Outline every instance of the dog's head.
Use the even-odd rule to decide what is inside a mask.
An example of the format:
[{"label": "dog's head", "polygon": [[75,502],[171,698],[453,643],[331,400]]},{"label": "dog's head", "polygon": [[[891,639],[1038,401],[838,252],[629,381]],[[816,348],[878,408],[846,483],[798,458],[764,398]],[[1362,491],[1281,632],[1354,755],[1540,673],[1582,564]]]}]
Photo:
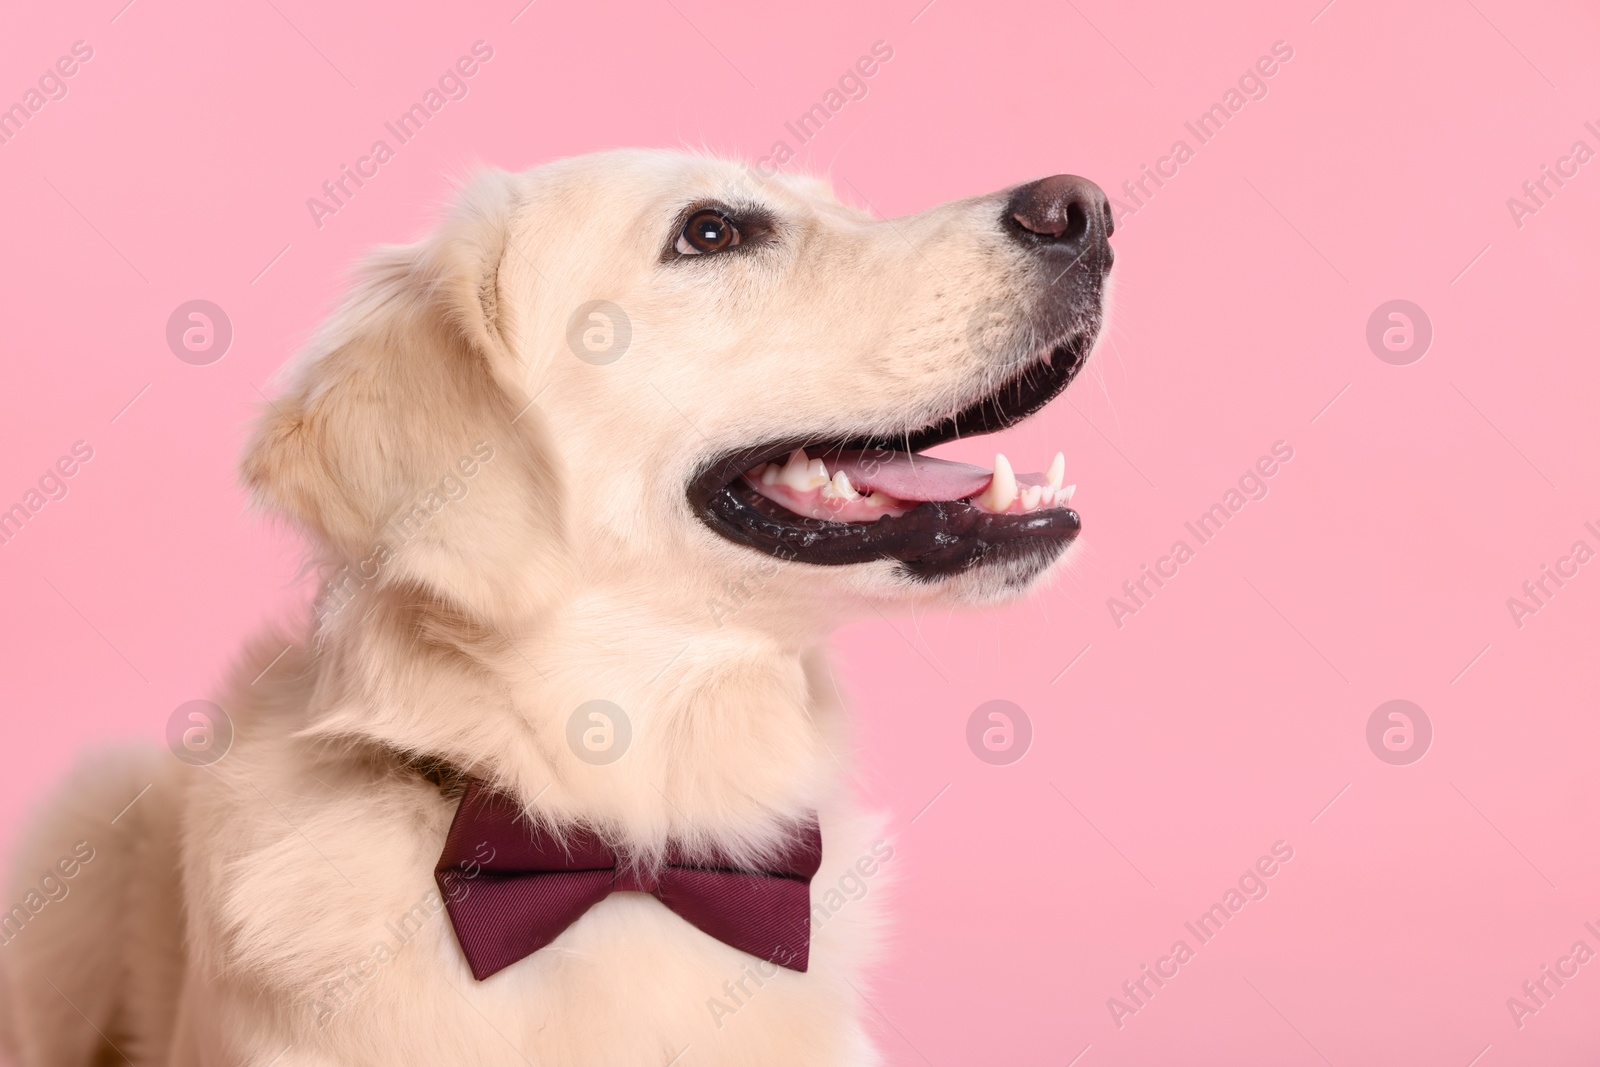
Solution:
[{"label": "dog's head", "polygon": [[917,453],[943,441],[996,431],[1030,415],[1059,393],[1083,366],[1100,329],[1110,266],[1111,213],[1099,188],[1064,175],[886,221],[841,204],[820,181],[762,174],[729,162],[662,152],[622,151],[562,161],[516,176],[495,172],[476,179],[432,238],[378,254],[265,418],[243,463],[247,481],[265,503],[307,525],[342,565],[342,588],[404,580],[447,598],[519,609],[605,596],[657,613],[809,620],[868,602],[993,599],[1028,586],[1059,558],[1080,528],[1058,460],[1042,475],[940,462]]}]

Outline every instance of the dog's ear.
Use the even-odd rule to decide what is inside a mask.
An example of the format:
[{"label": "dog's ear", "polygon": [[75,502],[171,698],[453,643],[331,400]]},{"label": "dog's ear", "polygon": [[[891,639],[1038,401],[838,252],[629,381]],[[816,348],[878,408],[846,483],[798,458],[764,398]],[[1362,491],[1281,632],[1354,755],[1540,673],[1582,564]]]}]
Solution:
[{"label": "dog's ear", "polygon": [[382,249],[360,268],[353,290],[311,343],[284,393],[267,404],[240,466],[258,505],[286,515],[348,558],[372,547],[384,525],[448,475],[484,441],[504,443],[509,421],[520,406],[504,390],[524,380],[505,338],[512,336],[510,303],[502,300],[499,277],[513,220],[520,203],[517,180],[502,171],[485,172],[466,187],[436,233],[418,244]]}]

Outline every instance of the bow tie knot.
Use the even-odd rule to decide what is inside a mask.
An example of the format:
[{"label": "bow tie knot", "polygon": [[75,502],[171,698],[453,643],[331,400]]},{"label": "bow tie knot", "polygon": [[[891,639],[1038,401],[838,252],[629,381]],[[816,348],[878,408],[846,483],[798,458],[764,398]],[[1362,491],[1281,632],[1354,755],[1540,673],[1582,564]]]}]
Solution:
[{"label": "bow tie knot", "polygon": [[617,866],[613,876],[611,892],[637,892],[655,895],[660,885],[660,869],[655,867],[645,867],[631,863]]},{"label": "bow tie knot", "polygon": [[434,873],[459,943],[475,977],[482,980],[549,944],[593,906],[613,892],[646,892],[703,932],[735,948],[798,972],[807,970],[810,926],[809,884],[821,863],[821,839],[816,817],[797,827],[784,849],[759,869],[744,868],[719,853],[689,855],[670,844],[663,862],[648,866],[619,855],[592,831],[579,826],[557,837],[529,819],[514,799],[471,780],[456,813]]}]

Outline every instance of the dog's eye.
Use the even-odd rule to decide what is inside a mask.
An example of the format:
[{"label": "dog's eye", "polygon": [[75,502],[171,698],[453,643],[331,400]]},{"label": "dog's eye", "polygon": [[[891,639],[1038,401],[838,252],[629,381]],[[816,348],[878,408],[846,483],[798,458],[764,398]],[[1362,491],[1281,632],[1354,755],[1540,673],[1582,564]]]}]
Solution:
[{"label": "dog's eye", "polygon": [[705,210],[696,213],[688,221],[676,242],[675,248],[678,253],[685,255],[697,255],[718,252],[737,245],[741,242],[741,235],[733,223],[716,211]]}]

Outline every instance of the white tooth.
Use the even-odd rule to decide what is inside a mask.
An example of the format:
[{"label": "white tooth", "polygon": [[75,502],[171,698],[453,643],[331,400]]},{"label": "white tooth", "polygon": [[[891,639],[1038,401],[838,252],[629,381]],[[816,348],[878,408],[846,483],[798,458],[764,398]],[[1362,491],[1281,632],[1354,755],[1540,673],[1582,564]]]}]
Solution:
[{"label": "white tooth", "polygon": [[894,499],[879,491],[872,491],[867,498],[867,503],[874,506],[888,508],[893,507],[895,503]]},{"label": "white tooth", "polygon": [[836,472],[833,478],[828,482],[824,484],[821,495],[825,498],[830,499],[850,500],[859,498],[860,494],[855,489],[844,472],[841,470]]},{"label": "white tooth", "polygon": [[1063,453],[1058,452],[1047,469],[1046,476],[1048,485],[1053,489],[1060,490],[1064,477],[1065,462]]},{"label": "white tooth", "polygon": [[823,461],[819,458],[811,461],[807,468],[806,473],[808,480],[807,488],[816,488],[829,483],[830,477]]},{"label": "white tooth", "polygon": [[808,461],[808,457],[803,449],[796,449],[788,458],[781,471],[785,475],[803,472]]},{"label": "white tooth", "polygon": [[987,509],[996,512],[1004,512],[1017,498],[1017,485],[1012,467],[1004,455],[996,453],[991,483],[982,495],[980,501]]},{"label": "white tooth", "polygon": [[1035,485],[1023,489],[1020,495],[1024,511],[1034,511],[1039,506],[1042,494],[1046,487]]},{"label": "white tooth", "polygon": [[1057,504],[1063,506],[1070,503],[1076,487],[1075,484],[1066,486],[1057,492]]},{"label": "white tooth", "polygon": [[767,463],[761,469],[759,481],[764,486],[772,486],[778,482],[781,470],[775,463]]},{"label": "white tooth", "polygon": [[810,476],[810,463],[803,449],[796,449],[790,456],[777,477],[777,482],[799,492],[807,491],[816,487]]}]

